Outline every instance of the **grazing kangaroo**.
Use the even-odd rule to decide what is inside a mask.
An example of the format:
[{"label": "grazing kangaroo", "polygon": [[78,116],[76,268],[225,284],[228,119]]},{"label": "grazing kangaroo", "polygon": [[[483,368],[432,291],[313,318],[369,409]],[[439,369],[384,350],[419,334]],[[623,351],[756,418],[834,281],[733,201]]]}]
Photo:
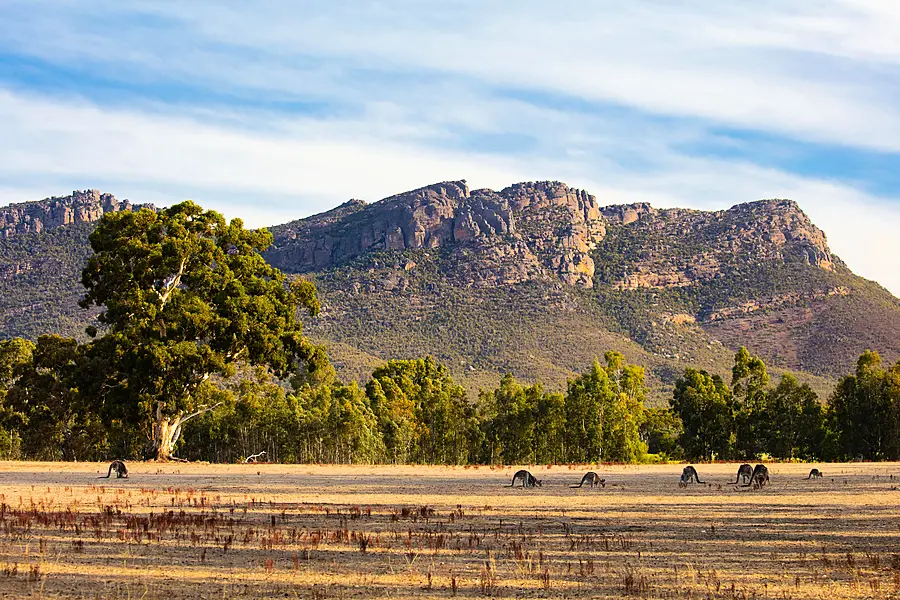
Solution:
[{"label": "grazing kangaroo", "polygon": [[769,476],[767,467],[761,464],[757,464],[753,471],[750,479],[750,483],[744,485],[743,487],[748,487],[753,484],[754,489],[759,489],[769,482]]},{"label": "grazing kangaroo", "polygon": [[687,484],[693,481],[700,484],[705,483],[700,480],[696,468],[690,465],[683,469],[679,484],[680,487],[686,487]]},{"label": "grazing kangaroo", "polygon": [[751,479],[753,468],[751,465],[745,463],[740,466],[737,473],[736,479],[733,485],[738,483],[742,478],[745,484]]},{"label": "grazing kangaroo", "polygon": [[110,464],[108,472],[106,476],[100,476],[97,478],[109,478],[114,470],[115,471],[117,480],[119,478],[128,478],[128,473],[127,468],[124,462],[120,460],[115,460]]},{"label": "grazing kangaroo", "polygon": [[601,479],[595,472],[591,471],[586,473],[582,479],[580,484],[571,486],[569,487],[576,488],[580,488],[587,483],[589,483],[591,488],[592,488],[598,485],[605,488],[605,479]]},{"label": "grazing kangaroo", "polygon": [[808,477],[806,478],[807,480],[812,479],[818,479],[823,477],[823,475],[819,469],[813,468],[810,472]]},{"label": "grazing kangaroo", "polygon": [[526,470],[520,470],[514,474],[511,485],[508,487],[514,487],[517,480],[522,480],[522,487],[529,487],[542,486],[542,481],[535,478],[531,473]]}]

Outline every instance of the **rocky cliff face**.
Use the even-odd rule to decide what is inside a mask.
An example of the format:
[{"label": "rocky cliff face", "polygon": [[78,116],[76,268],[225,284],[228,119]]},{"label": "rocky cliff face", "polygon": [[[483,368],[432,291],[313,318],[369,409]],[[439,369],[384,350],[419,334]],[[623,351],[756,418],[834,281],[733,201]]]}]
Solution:
[{"label": "rocky cliff face", "polygon": [[118,201],[112,194],[104,194],[97,190],[74,191],[70,196],[48,198],[43,200],[10,205],[0,209],[0,238],[8,238],[13,235],[24,233],[38,233],[65,225],[98,221],[105,213],[134,209],[140,206],[133,206],[128,200]]},{"label": "rocky cliff face", "polygon": [[684,287],[718,278],[730,270],[741,269],[768,261],[799,262],[830,272],[844,264],[830,252],[824,233],[814,225],[796,203],[790,200],[763,200],[734,206],[727,210],[713,212],[681,209],[655,210],[645,205],[605,208],[602,213],[612,222],[621,225],[614,233],[620,242],[620,249],[627,259],[618,275],[607,282],[620,289]]},{"label": "rocky cliff face", "polygon": [[357,201],[351,201],[327,213],[273,228],[275,245],[265,256],[276,266],[290,272],[321,271],[341,264],[369,251],[447,248],[458,269],[455,275],[467,284],[481,286],[512,283],[557,276],[569,285],[593,286],[594,265],[590,252],[605,235],[605,223],[595,197],[557,182],[520,183],[498,192],[486,189],[470,191],[464,181],[440,183],[387,198],[370,205]]},{"label": "rocky cliff face", "polygon": [[[758,261],[800,261],[831,272],[838,260],[831,255],[824,236],[792,200],[768,200],[738,205],[728,210],[712,212],[680,209],[658,210],[645,203],[601,207],[594,196],[558,182],[532,182],[515,184],[498,192],[487,189],[470,191],[464,181],[440,183],[390,197],[369,205],[355,199],[329,212],[273,228],[275,245],[265,256],[276,266],[288,272],[322,272],[371,251],[447,248],[453,263],[452,277],[469,285],[487,286],[556,278],[571,286],[594,287],[596,261],[614,260],[599,280],[619,290],[683,287],[718,277],[732,265]],[[604,255],[609,244],[595,251],[612,227],[622,252],[611,258]]]}]

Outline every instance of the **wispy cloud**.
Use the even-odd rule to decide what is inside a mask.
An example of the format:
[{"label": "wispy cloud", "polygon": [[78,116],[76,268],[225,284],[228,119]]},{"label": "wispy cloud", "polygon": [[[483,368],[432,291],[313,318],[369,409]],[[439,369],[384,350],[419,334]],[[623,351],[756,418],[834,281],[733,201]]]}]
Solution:
[{"label": "wispy cloud", "polygon": [[435,4],[403,0],[373,3],[261,1],[257,3],[9,0],[0,6],[0,56],[0,133],[0,201],[46,189],[45,196],[76,187],[101,187],[136,200],[163,202],[189,196],[256,224],[270,224],[325,209],[351,196],[371,200],[438,180],[466,178],[475,186],[500,187],[521,179],[561,179],[586,188],[612,203],[651,199],[658,204],[720,208],[763,197],[794,197],[828,233],[833,247],[854,269],[900,293],[900,274],[893,263],[900,249],[893,233],[900,224],[900,106],[895,102],[900,81],[900,7],[875,1],[717,3],[522,1],[514,5],[463,0]]}]

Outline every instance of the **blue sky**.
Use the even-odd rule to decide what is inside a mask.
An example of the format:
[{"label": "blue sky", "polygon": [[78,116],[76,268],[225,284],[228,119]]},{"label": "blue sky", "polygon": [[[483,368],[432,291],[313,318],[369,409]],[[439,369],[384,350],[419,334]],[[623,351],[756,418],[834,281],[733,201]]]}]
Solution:
[{"label": "blue sky", "polygon": [[75,188],[98,188],[135,201],[167,204],[187,197],[259,227],[323,211],[351,197],[371,200],[438,181],[465,178],[472,187],[502,188],[516,181],[554,179],[587,189],[605,203],[649,201],[656,205],[718,209],[761,198],[793,197],[827,233],[833,250],[857,272],[900,294],[900,23],[900,3],[876,0],[718,2],[473,0],[419,1],[256,1],[2,0],[0,14],[0,204],[64,194]]}]

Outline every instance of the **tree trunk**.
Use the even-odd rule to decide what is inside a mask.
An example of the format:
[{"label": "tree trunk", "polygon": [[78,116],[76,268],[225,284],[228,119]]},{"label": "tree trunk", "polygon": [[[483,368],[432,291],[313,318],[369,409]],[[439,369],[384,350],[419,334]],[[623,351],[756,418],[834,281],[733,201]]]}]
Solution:
[{"label": "tree trunk", "polygon": [[153,428],[152,450],[155,460],[159,461],[180,460],[173,456],[175,445],[180,437],[184,423],[197,416],[211,411],[223,403],[220,402],[208,407],[202,408],[186,416],[180,412],[174,416],[164,416],[162,410],[163,406],[162,402],[158,402]]},{"label": "tree trunk", "polygon": [[155,460],[160,461],[167,461],[171,460],[174,452],[174,447],[180,435],[181,425],[181,415],[173,417],[165,417],[161,415],[161,411],[158,408],[153,430],[152,449]]}]

